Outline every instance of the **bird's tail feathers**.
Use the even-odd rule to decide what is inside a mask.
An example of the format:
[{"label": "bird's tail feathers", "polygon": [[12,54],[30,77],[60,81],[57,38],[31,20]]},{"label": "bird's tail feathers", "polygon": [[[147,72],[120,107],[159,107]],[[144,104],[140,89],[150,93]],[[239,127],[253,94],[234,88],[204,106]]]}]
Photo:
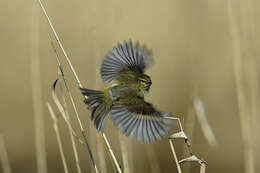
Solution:
[{"label": "bird's tail feathers", "polygon": [[85,88],[81,88],[81,91],[83,95],[87,96],[88,97],[84,99],[85,104],[89,105],[88,106],[88,109],[91,110],[91,120],[93,120],[95,126],[98,132],[99,132],[103,133],[105,124],[106,116],[108,114],[110,109],[109,105],[105,100],[104,92],[103,91],[99,91],[87,89]]}]

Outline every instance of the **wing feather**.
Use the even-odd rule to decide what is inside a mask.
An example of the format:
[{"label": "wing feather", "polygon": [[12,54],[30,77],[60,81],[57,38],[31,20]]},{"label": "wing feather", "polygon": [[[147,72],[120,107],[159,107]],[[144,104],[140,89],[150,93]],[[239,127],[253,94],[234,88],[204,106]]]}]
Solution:
[{"label": "wing feather", "polygon": [[152,52],[149,50],[144,46],[140,46],[139,42],[136,42],[134,45],[131,40],[128,42],[124,41],[124,44],[122,44],[118,43],[118,45],[112,48],[112,49],[107,55],[101,66],[100,72],[103,82],[108,83],[115,81],[120,75],[122,71],[130,71],[143,73],[152,63]]},{"label": "wing feather", "polygon": [[173,129],[173,121],[169,119],[163,118],[171,115],[168,113],[164,113],[157,110],[153,107],[153,105],[141,99],[135,104],[131,105],[114,105],[110,112],[110,116],[115,126],[121,130],[123,134],[127,136],[131,135],[135,140],[140,141],[146,143],[152,142],[157,140],[161,140],[163,136],[167,136],[169,131]]},{"label": "wing feather", "polygon": [[156,137],[154,133],[154,127],[152,125],[151,120],[147,120],[147,126],[148,132],[150,135],[150,139],[152,142],[156,140]]}]

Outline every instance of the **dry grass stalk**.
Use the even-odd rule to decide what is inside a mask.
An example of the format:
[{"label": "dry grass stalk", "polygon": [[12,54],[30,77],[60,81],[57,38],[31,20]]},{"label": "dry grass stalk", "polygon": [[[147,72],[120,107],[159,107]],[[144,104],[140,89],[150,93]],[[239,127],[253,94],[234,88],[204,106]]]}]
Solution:
[{"label": "dry grass stalk", "polygon": [[[147,154],[151,169],[151,173],[160,173],[161,171],[158,160],[156,159],[156,155],[155,150],[152,149],[148,147],[145,147],[145,151]],[[152,145],[151,147],[153,147]]]},{"label": "dry grass stalk", "polygon": [[[193,141],[193,137],[195,126],[195,113],[193,105],[189,107],[187,117],[185,120],[184,124],[186,133],[189,138],[190,141]],[[183,172],[187,173],[192,171],[189,169],[191,168],[190,165],[185,165],[187,166],[183,167]],[[183,151],[182,153],[183,155],[187,154],[187,147],[185,144],[183,147]]]},{"label": "dry grass stalk", "polygon": [[103,134],[102,134],[106,145],[112,158],[112,160],[113,160],[118,172],[118,173],[122,173],[122,171],[119,164],[118,163],[116,158],[114,154],[110,144],[109,145],[109,141],[108,141],[106,136],[104,132]]},{"label": "dry grass stalk", "polygon": [[130,162],[128,153],[131,152],[131,147],[128,147],[129,145],[124,139],[122,135],[120,133],[119,135],[119,140],[122,156],[123,165],[124,169],[124,173],[128,173],[132,172],[130,170],[130,165],[129,161]]},{"label": "dry grass stalk", "polygon": [[47,106],[51,116],[53,120],[53,127],[55,131],[58,144],[59,148],[62,161],[65,173],[68,173],[68,170],[66,161],[62,145],[60,134],[58,126],[58,119],[54,113],[54,112],[50,104],[48,103],[47,102]]},{"label": "dry grass stalk", "polygon": [[[181,166],[180,166],[178,158],[174,147],[173,141],[171,137],[169,137],[169,142],[171,149],[173,155],[175,160],[178,172],[178,173],[182,173]],[[180,130],[183,131],[183,129],[179,118],[172,118],[170,119],[177,120],[178,121]]]},{"label": "dry grass stalk", "polygon": [[36,150],[37,172],[40,173],[47,173],[47,162],[46,158],[45,141],[44,128],[43,109],[41,100],[42,100],[41,86],[40,63],[40,59],[39,44],[40,40],[39,31],[39,17],[40,11],[38,6],[37,3],[32,3],[32,7],[31,36],[31,53],[30,62],[32,91],[32,96],[33,112],[34,118],[35,140]]},{"label": "dry grass stalk", "polygon": [[[81,173],[82,172],[80,166],[79,158],[77,149],[74,136],[73,137],[73,133],[74,132],[70,131],[70,137],[72,144],[73,152],[76,164],[77,172],[77,173]],[[68,119],[69,122],[70,120],[70,118],[69,113],[67,107],[66,101],[64,95],[63,97],[63,102],[65,109],[65,113]]]},{"label": "dry grass stalk", "polygon": [[[68,63],[77,82],[79,87],[81,88],[83,87],[79,79],[71,62],[65,50],[62,45],[58,36],[50,19],[41,1],[42,0],[38,0],[38,1],[45,16],[51,28],[58,43],[58,44],[62,51],[66,59],[67,63]],[[103,134],[103,139],[104,139],[110,154],[113,159],[114,164],[116,165],[117,171],[121,173],[122,172],[117,161],[109,143],[104,133]],[[77,116],[79,124],[82,132],[82,134],[87,145],[88,145],[86,135],[86,133],[82,126],[82,124],[79,118]],[[96,171],[98,170],[96,169],[95,169]]]},{"label": "dry grass stalk", "polygon": [[[100,64],[99,60],[101,56],[100,53],[100,46],[98,41],[98,37],[99,37],[97,32],[99,19],[98,18],[97,13],[97,9],[96,4],[98,3],[91,3],[91,10],[89,11],[90,15],[92,12],[92,18],[94,19],[92,23],[93,23],[93,28],[92,32],[93,48],[95,60],[95,65],[96,67],[100,65]],[[101,141],[99,136],[97,139],[97,133],[95,128],[90,128],[90,134],[89,134],[91,139],[96,138],[96,140],[92,140],[92,142],[95,142],[97,152],[98,156],[98,160],[100,167],[101,172],[103,173],[107,173],[107,164],[106,166],[104,143],[102,139]],[[94,88],[98,88],[99,84],[98,86],[99,83],[96,76],[94,84]],[[93,122],[88,122],[91,123]]]},{"label": "dry grass stalk", "polygon": [[[100,166],[100,171],[103,173],[107,173],[107,167],[105,157],[106,159],[105,154],[105,152],[104,145],[102,140],[97,140],[99,139],[98,137],[96,141],[97,143],[97,151],[99,152],[97,152],[99,164]],[[93,135],[96,133],[92,134]]]},{"label": "dry grass stalk", "polygon": [[[215,136],[208,122],[206,113],[204,105],[201,99],[198,98],[194,99],[193,104],[189,109],[187,118],[185,122],[186,130],[185,130],[188,135],[191,136],[189,139],[191,142],[195,125],[195,115],[197,115],[197,117],[203,132],[207,140],[212,146],[216,146],[217,143],[216,140]],[[184,172],[190,172],[190,165],[187,165],[187,166],[183,168]],[[187,146],[184,146],[183,151],[183,153],[185,153]],[[203,170],[206,169],[206,165],[205,168],[203,167],[201,171],[205,171]]]},{"label": "dry grass stalk", "polygon": [[202,129],[202,131],[205,137],[209,143],[210,144],[213,146],[217,146],[215,145],[217,144],[215,136],[209,123],[207,117],[204,104],[202,100],[200,98],[196,98],[194,101],[194,108],[196,112],[196,114],[198,118],[199,124],[200,122],[200,126]]},{"label": "dry grass stalk", "polygon": [[[258,134],[259,130],[259,125],[260,121],[259,116],[259,70],[258,72],[259,67],[258,58],[259,60],[258,49],[259,45],[257,41],[257,23],[258,21],[256,17],[256,10],[255,6],[257,1],[248,0],[246,1],[241,1],[240,9],[241,13],[240,15],[242,18],[242,31],[241,35],[244,37],[242,42],[243,46],[243,51],[245,56],[245,60],[243,64],[245,69],[245,78],[244,76],[245,81],[249,87],[247,93],[250,100],[247,103],[248,108],[248,112],[250,112],[251,129],[252,137],[251,141],[249,141],[253,151],[250,152],[257,153],[259,146],[260,142],[260,138]],[[254,172],[260,172],[256,169],[259,169],[257,162],[258,158],[258,154],[254,154]]]},{"label": "dry grass stalk", "polygon": [[2,135],[0,135],[0,160],[2,164],[3,173],[9,173],[13,172],[11,171],[11,167],[9,161],[7,151],[4,140],[4,136]]},{"label": "dry grass stalk", "polygon": [[258,134],[259,130],[260,132],[260,127],[259,122],[260,124],[259,111],[260,111],[259,108],[260,103],[259,98],[259,81],[258,68],[256,62],[256,58],[252,59],[250,59],[247,65],[247,69],[249,70],[247,74],[250,86],[250,96],[251,102],[250,106],[252,117],[253,133],[254,133],[253,135],[255,139],[255,148],[256,150],[259,146],[260,142],[260,138]]},{"label": "dry grass stalk", "polygon": [[[206,171],[206,163],[204,160],[200,159],[196,156],[194,155],[192,151],[191,144],[183,129],[180,118],[166,117],[166,118],[174,120],[178,122],[179,127],[180,131],[175,133],[168,137],[171,149],[175,160],[178,172],[178,173],[182,173],[181,164],[185,163],[186,162],[197,162],[200,166],[200,173],[205,173]],[[189,155],[187,158],[180,160],[177,158],[177,155],[174,147],[173,140],[175,140],[176,139],[184,139],[185,144],[187,147],[189,154]]]},{"label": "dry grass stalk", "polygon": [[[58,54],[52,42],[51,41],[53,49],[55,53],[57,62],[58,64],[58,69],[59,77],[55,82],[53,86],[53,91],[52,93],[53,99],[60,111],[63,117],[69,128],[71,135],[76,136],[78,140],[79,139],[73,129],[69,119],[69,116],[64,109],[61,104],[58,98],[55,93],[55,88],[57,83],[60,77],[62,80],[66,90],[69,95],[70,100],[73,106],[74,111],[79,122],[80,125],[81,123],[81,121],[80,121],[78,112],[72,95],[70,91],[65,78],[64,77],[64,73],[62,69],[62,66],[60,62]],[[98,173],[99,172],[97,168],[96,164],[94,160],[93,155],[91,150],[87,139],[85,135],[83,135],[84,139],[85,142],[80,142],[86,145],[91,160],[91,164],[93,167],[96,173]],[[77,153],[74,152],[75,157],[78,171],[80,170],[79,162],[78,158]],[[65,97],[64,99],[63,98],[65,104]],[[75,152],[75,149],[74,150]]]},{"label": "dry grass stalk", "polygon": [[[91,139],[94,139],[95,137],[95,140],[92,140],[92,141],[96,147],[96,151],[98,151],[97,153],[98,157],[98,161],[100,168],[101,172],[103,173],[107,173],[107,167],[105,157],[104,143],[101,139],[100,141],[100,136],[97,137],[97,133],[95,128],[90,128],[89,134]],[[93,39],[93,48],[95,53],[96,67],[99,63],[98,62],[98,60],[100,56],[98,42],[97,44],[96,39]],[[98,80],[95,80],[94,87],[95,88],[99,87],[98,86]],[[96,34],[96,31],[97,30],[93,29],[93,35],[95,38]],[[91,123],[93,122],[88,122]]]},{"label": "dry grass stalk", "polygon": [[[78,152],[76,147],[75,140],[73,133],[72,129],[71,131],[70,129],[70,137],[72,144],[74,156],[76,164],[77,170],[78,173],[81,173],[80,163],[79,161]],[[68,95],[72,97],[72,96],[70,92],[66,83],[66,80],[65,80],[61,65],[58,54],[54,46],[53,42],[51,42],[51,44],[57,59],[59,69],[58,67],[58,70],[59,78],[62,78],[63,81],[68,93],[70,94]],[[67,108],[67,104],[64,96],[63,94],[62,100],[63,98],[63,102],[65,109],[65,114],[67,117],[68,122],[70,122],[70,116]],[[63,87],[60,88],[63,90]],[[76,109],[76,113],[77,115],[77,111]]]},{"label": "dry grass stalk", "polygon": [[[254,173],[255,171],[255,166],[253,145],[252,126],[250,116],[250,112],[249,112],[247,103],[246,94],[244,74],[243,58],[242,53],[243,49],[242,44],[242,39],[240,35],[239,24],[237,19],[241,16],[240,11],[238,12],[235,11],[235,5],[241,5],[241,2],[237,1],[230,1],[232,0],[228,1],[228,8],[229,26],[233,47],[233,57],[234,73],[236,89],[238,105],[240,120],[241,132],[242,136],[242,140],[244,147],[244,156],[245,172],[248,173]],[[245,27],[245,19],[241,21],[243,27]]]},{"label": "dry grass stalk", "polygon": [[170,138],[169,141],[172,153],[174,157],[176,164],[178,172],[178,173],[182,173],[181,166],[180,166],[178,158],[174,147],[173,142]]},{"label": "dry grass stalk", "polygon": [[54,88],[53,89],[52,96],[55,103],[62,116],[62,117],[66,123],[69,129],[72,133],[73,135],[81,144],[85,144],[84,141],[81,140],[77,135],[72,127],[72,126],[65,113],[65,111],[56,94]]},{"label": "dry grass stalk", "polygon": [[90,158],[91,162],[91,165],[94,170],[94,172],[98,173],[99,172],[97,168],[96,163],[95,163],[93,155],[91,150],[87,139],[86,136],[83,136],[84,140],[84,142],[78,137],[73,129],[71,124],[66,114],[64,109],[57,96],[55,93],[55,87],[58,80],[56,80],[54,84],[52,95],[54,101],[57,106],[57,107],[66,123],[67,123],[67,127],[68,126],[70,131],[73,135],[74,136],[83,144],[86,146],[89,153]]}]

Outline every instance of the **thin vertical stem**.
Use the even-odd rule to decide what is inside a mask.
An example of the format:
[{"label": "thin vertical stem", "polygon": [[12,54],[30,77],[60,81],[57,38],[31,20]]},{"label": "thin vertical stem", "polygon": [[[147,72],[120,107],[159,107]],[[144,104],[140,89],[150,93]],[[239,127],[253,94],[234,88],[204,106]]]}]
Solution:
[{"label": "thin vertical stem", "polygon": [[52,108],[50,104],[48,103],[47,102],[47,106],[50,114],[53,120],[53,127],[55,131],[58,144],[60,152],[63,165],[65,173],[68,173],[67,163],[66,162],[65,155],[64,153],[62,144],[60,134],[59,129],[57,124],[58,120],[54,113]]},{"label": "thin vertical stem", "polygon": [[178,172],[178,173],[182,173],[182,171],[180,165],[178,161],[177,155],[173,144],[172,139],[169,139],[169,141],[172,153],[174,157],[174,161],[175,160]]},{"label": "thin vertical stem", "polygon": [[[160,173],[161,171],[158,160],[156,159],[156,155],[155,150],[150,148],[150,147],[145,147],[145,152],[147,153],[149,162],[150,163],[151,173]],[[154,146],[150,146],[152,147]]]},{"label": "thin vertical stem", "polygon": [[[58,36],[50,19],[41,1],[42,0],[38,0],[38,1],[45,16],[51,28],[58,43],[70,67],[77,82],[79,87],[81,88],[83,87],[80,81],[72,64],[65,50],[62,45]],[[118,166],[118,163],[113,152],[109,143],[104,133],[103,132],[103,137],[106,142],[106,144],[108,147],[111,155],[113,159],[114,163],[116,166],[119,172],[121,172],[121,168]],[[82,134],[86,142],[87,139],[85,131],[83,128],[82,124],[78,116],[78,122],[79,122]],[[86,143],[88,147],[89,148],[88,142]],[[89,156],[92,157],[92,155]]]},{"label": "thin vertical stem", "polygon": [[[192,141],[193,141],[193,137],[195,126],[195,117],[194,113],[195,114],[193,105],[189,107],[187,117],[185,120],[185,130],[187,135],[189,136],[189,140]],[[188,173],[192,172],[190,168],[192,167],[189,164],[184,167],[183,168],[183,172]],[[183,156],[185,152],[186,155],[186,151],[187,147],[185,144],[183,147]]]},{"label": "thin vertical stem", "polygon": [[119,140],[122,156],[123,165],[124,169],[124,173],[128,173],[132,172],[130,170],[130,164],[129,153],[131,153],[132,149],[132,147],[128,146],[132,144],[131,143],[127,143],[121,134],[119,134]]},{"label": "thin vertical stem", "polygon": [[[73,137],[73,133],[70,129],[70,137],[72,144],[73,151],[76,164],[77,172],[77,173],[81,173],[81,171],[79,159],[78,153],[76,145],[74,135]],[[64,95],[63,97],[63,100],[64,106],[66,109],[65,108],[65,113],[67,117],[68,121],[70,121],[70,116],[68,112],[67,106]]]},{"label": "thin vertical stem", "polygon": [[113,160],[117,169],[118,173],[122,173],[122,171],[119,165],[115,156],[109,143],[105,134],[104,133],[102,134],[106,145],[107,145],[107,147]]},{"label": "thin vertical stem", "polygon": [[[54,91],[54,89],[52,93],[53,99],[59,110],[63,118],[67,124],[71,132],[73,132],[74,136],[78,138],[79,139],[72,128],[70,121],[68,121],[68,119],[65,113],[64,109],[56,95]],[[85,133],[82,133],[84,139],[84,143],[86,146],[89,153],[91,164],[92,167],[90,168],[94,168],[96,173],[98,173],[98,171],[95,163],[94,160],[92,153],[90,149],[90,147],[87,141],[87,136],[86,138]]]},{"label": "thin vertical stem", "polygon": [[200,122],[200,126],[202,129],[202,131],[205,137],[209,143],[210,144],[213,146],[217,146],[215,145],[217,144],[215,136],[211,127],[208,121],[204,104],[202,100],[198,98],[195,98],[194,101],[194,109],[195,109],[198,120],[199,124]]},{"label": "thin vertical stem", "polygon": [[[73,107],[75,113],[79,124],[81,125],[81,122],[79,116],[78,109],[77,111],[76,105],[74,101],[73,97],[70,91],[69,86],[68,86],[65,78],[64,77],[64,73],[62,69],[62,65],[61,65],[59,57],[57,52],[52,42],[52,45],[54,52],[56,56],[56,59],[58,64],[59,70],[61,74],[61,77],[65,86],[65,88],[67,92],[69,95],[69,97]],[[84,140],[85,143],[91,160],[91,163],[96,173],[98,173],[99,172],[97,168],[96,163],[95,163],[93,155],[88,142],[85,131],[82,126],[80,127],[82,127],[81,130]],[[68,123],[70,127],[72,126],[70,125],[72,124]]]},{"label": "thin vertical stem", "polygon": [[[253,173],[255,172],[254,159],[254,153],[252,143],[253,142],[252,137],[251,126],[250,117],[247,105],[246,95],[245,90],[245,85],[244,87],[245,82],[243,78],[244,75],[243,60],[241,52],[242,51],[241,40],[241,36],[239,35],[239,31],[237,22],[236,17],[240,15],[239,13],[235,13],[234,5],[241,2],[237,1],[229,0],[228,3],[228,7],[229,27],[233,45],[233,53],[234,53],[233,57],[234,73],[237,97],[238,106],[240,119],[240,123],[242,136],[242,140],[244,149],[244,156],[245,172],[248,173]],[[246,21],[241,21],[244,22]]]},{"label": "thin vertical stem", "polygon": [[82,86],[78,77],[72,64],[69,58],[68,57],[68,56],[57,34],[51,21],[41,1],[42,0],[38,0],[39,3],[41,7],[42,11],[43,11],[46,18],[54,34],[55,38],[59,45],[66,59],[66,60],[68,63],[74,75],[74,76],[76,79],[79,86],[82,87]]},{"label": "thin vertical stem", "polygon": [[[166,119],[177,120],[179,125],[180,131],[177,132],[168,137],[168,138],[172,152],[173,155],[175,160],[178,172],[179,173],[181,173],[182,172],[180,164],[184,163],[185,162],[194,162],[194,161],[200,164],[201,165],[206,166],[206,162],[203,160],[198,158],[193,154],[191,144],[183,129],[180,118],[166,117],[165,117]],[[177,157],[177,155],[172,141],[176,139],[183,139],[187,147],[189,152],[189,156],[186,158],[179,161]],[[204,170],[206,169],[202,169],[200,170]]]},{"label": "thin vertical stem", "polygon": [[259,147],[260,142],[260,138],[258,134],[258,133],[260,130],[260,122],[259,111],[260,111],[259,107],[260,103],[259,96],[259,83],[258,64],[256,64],[257,59],[254,56],[254,58],[249,60],[247,67],[249,71],[248,70],[248,74],[247,74],[250,86],[250,96],[251,102],[250,106],[251,110],[252,118],[253,134],[254,139],[255,139],[254,143],[255,145],[255,149]]},{"label": "thin vertical stem", "polygon": [[[98,9],[96,5],[97,3],[97,1],[93,1],[95,2],[91,5],[90,15],[92,12],[93,23],[92,30],[92,34],[91,34],[93,38],[92,39],[93,49],[95,60],[95,67],[97,67],[101,64],[100,63],[99,61],[101,56],[100,53],[100,46],[98,40],[98,22],[99,22],[97,9]],[[103,141],[98,138],[96,139],[98,140],[92,140],[92,142],[95,142],[97,147],[96,149],[98,154],[98,158],[99,164],[101,168],[102,173],[107,173],[107,165],[106,165],[104,145]],[[92,139],[96,137],[97,136],[95,130],[96,129],[90,128],[90,136]],[[94,86],[96,88],[98,87],[98,83],[97,76],[96,74]]]},{"label": "thin vertical stem", "polygon": [[35,139],[36,150],[37,172],[40,173],[47,173],[47,167],[46,154],[45,145],[44,124],[43,111],[42,104],[41,99],[42,101],[41,85],[40,64],[40,55],[39,51],[40,48],[39,44],[40,40],[39,31],[39,8],[36,3],[32,3],[32,13],[31,40],[31,56],[30,60],[31,64],[30,68],[31,70],[31,75],[32,95],[32,99],[34,119]]},{"label": "thin vertical stem", "polygon": [[9,173],[13,172],[11,171],[11,167],[9,161],[7,151],[5,144],[5,143],[3,135],[0,135],[0,160],[2,164],[3,172],[4,173]]}]

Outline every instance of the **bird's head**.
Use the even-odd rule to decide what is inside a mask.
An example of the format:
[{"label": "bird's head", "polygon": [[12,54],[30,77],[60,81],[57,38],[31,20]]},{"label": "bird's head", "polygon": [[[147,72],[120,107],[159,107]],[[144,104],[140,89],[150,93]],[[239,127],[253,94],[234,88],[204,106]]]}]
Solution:
[{"label": "bird's head", "polygon": [[148,93],[150,89],[152,83],[151,79],[148,75],[144,74],[140,74],[138,77],[138,81],[140,88],[144,93]]}]

